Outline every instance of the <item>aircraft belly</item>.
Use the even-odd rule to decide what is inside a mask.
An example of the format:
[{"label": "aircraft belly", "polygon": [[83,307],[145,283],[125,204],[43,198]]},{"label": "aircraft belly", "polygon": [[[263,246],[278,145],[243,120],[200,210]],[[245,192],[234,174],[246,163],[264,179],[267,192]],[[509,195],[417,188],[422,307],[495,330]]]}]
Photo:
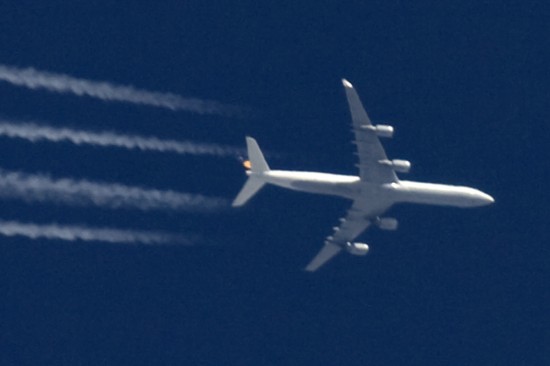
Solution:
[{"label": "aircraft belly", "polygon": [[392,207],[395,202],[393,199],[388,196],[380,196],[368,194],[362,194],[356,201],[358,202],[358,206],[363,210],[365,218],[374,218],[382,215]]},{"label": "aircraft belly", "polygon": [[402,181],[397,190],[399,201],[412,203],[433,205],[461,207],[472,207],[485,204],[489,201],[482,192],[469,187],[455,186],[439,184],[423,183],[416,182]]},{"label": "aircraft belly", "polygon": [[353,199],[357,196],[358,192],[358,186],[354,183],[335,183],[331,182],[311,181],[294,181],[290,183],[290,188],[295,190],[317,194],[333,195]]}]

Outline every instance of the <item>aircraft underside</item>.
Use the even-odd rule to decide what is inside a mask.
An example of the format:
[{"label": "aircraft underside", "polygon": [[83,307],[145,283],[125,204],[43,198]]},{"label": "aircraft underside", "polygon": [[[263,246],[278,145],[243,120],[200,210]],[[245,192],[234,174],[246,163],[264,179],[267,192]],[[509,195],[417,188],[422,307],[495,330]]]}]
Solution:
[{"label": "aircraft underside", "polygon": [[315,271],[342,250],[354,255],[365,255],[369,250],[368,244],[355,242],[356,238],[370,226],[375,225],[384,230],[397,230],[397,219],[380,217],[395,203],[407,203],[462,207],[475,207],[487,205],[494,202],[492,197],[476,189],[468,187],[399,180],[396,173],[407,173],[411,166],[409,161],[397,159],[389,160],[378,138],[392,138],[394,131],[393,127],[385,125],[373,125],[370,120],[353,86],[347,81],[343,81],[352,118],[352,127],[355,137],[353,141],[357,148],[359,176],[355,176],[310,172],[271,170],[268,165],[256,141],[250,137],[246,138],[250,162],[246,162],[248,180],[234,201],[232,206],[242,206],[266,184],[273,184],[284,188],[316,194],[331,195],[342,197],[352,201],[352,205],[345,216],[339,219],[340,225],[333,227],[333,233],[326,238],[323,248],[306,267],[306,271]]}]

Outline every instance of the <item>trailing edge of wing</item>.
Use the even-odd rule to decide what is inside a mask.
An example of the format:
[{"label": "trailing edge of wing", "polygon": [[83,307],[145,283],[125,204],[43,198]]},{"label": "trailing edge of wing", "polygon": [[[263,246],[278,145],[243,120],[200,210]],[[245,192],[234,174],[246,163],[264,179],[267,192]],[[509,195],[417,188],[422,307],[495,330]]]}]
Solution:
[{"label": "trailing edge of wing", "polygon": [[341,251],[342,247],[338,245],[333,244],[327,241],[321,250],[306,267],[305,270],[311,272],[315,271],[324,264]]}]

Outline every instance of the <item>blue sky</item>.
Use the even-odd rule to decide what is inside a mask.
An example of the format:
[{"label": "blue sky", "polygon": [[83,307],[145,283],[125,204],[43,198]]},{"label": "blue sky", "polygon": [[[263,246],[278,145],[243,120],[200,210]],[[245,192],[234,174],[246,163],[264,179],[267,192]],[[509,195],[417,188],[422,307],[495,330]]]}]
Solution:
[{"label": "blue sky", "polygon": [[[470,210],[407,206],[394,207],[390,213],[400,220],[400,230],[388,233],[373,230],[361,236],[372,248],[365,259],[342,255],[313,276],[302,271],[350,203],[336,198],[299,194],[268,186],[243,209],[207,213],[170,209],[143,211],[130,206],[117,209],[96,205],[80,206],[2,198],[1,220],[40,224],[76,225],[169,233],[198,238],[195,246],[149,246],[0,237],[2,305],[0,309],[1,363],[7,365],[62,364],[194,365],[244,364],[277,365],[363,364],[378,365],[540,365],[548,362],[547,289],[548,238],[544,186],[547,176],[548,96],[546,3],[538,2],[506,2],[356,1],[324,3],[305,1],[284,3],[174,1],[150,2],[70,2],[3,4],[0,13],[0,64],[70,75],[74,77],[251,108],[246,116],[207,115],[28,89],[0,82],[1,118],[13,121],[41,121],[53,126],[243,147],[245,135],[252,135],[271,156],[268,163],[275,168],[355,174],[349,115],[340,81],[344,76],[354,84],[374,122],[394,124],[396,135],[385,144],[389,156],[412,161],[410,179],[474,186],[496,197],[494,206]],[[245,181],[240,162],[234,157],[198,156],[46,142],[33,143],[0,136],[0,169],[191,194],[231,200]]]}]

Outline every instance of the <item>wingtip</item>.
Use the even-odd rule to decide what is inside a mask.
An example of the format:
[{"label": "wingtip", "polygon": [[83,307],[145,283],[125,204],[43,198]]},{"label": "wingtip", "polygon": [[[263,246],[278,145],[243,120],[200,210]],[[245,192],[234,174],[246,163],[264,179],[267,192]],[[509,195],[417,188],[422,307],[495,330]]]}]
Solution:
[{"label": "wingtip", "polygon": [[342,83],[344,87],[349,88],[353,88],[353,86],[349,81],[344,78],[343,80],[342,78]]}]

